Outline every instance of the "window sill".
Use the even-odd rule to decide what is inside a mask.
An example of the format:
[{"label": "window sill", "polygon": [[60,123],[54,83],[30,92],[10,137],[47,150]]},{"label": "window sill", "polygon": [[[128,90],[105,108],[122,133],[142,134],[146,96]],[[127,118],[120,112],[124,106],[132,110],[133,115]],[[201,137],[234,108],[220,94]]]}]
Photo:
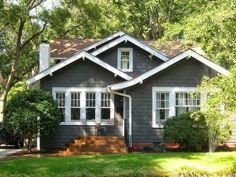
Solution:
[{"label": "window sill", "polygon": [[163,129],[164,127],[164,125],[152,125],[152,128],[156,128]]},{"label": "window sill", "polygon": [[[60,125],[84,125],[93,126],[97,125],[94,121],[92,122],[93,121],[88,121],[84,123],[83,123],[80,121],[72,121],[70,122],[61,122]],[[102,126],[106,126],[106,125],[110,126],[114,125],[114,120],[108,120],[110,121],[105,121],[103,122],[102,120],[101,124]]]}]

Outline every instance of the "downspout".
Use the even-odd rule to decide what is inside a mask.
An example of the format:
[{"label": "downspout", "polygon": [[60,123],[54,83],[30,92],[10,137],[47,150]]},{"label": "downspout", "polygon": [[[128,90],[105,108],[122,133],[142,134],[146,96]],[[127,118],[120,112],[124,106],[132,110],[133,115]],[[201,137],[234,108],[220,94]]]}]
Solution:
[{"label": "downspout", "polygon": [[128,142],[129,148],[133,149],[132,148],[132,98],[131,96],[127,94],[114,91],[111,91],[109,87],[107,88],[108,90],[108,92],[118,95],[125,97],[129,99],[129,129],[128,134],[129,144]]}]

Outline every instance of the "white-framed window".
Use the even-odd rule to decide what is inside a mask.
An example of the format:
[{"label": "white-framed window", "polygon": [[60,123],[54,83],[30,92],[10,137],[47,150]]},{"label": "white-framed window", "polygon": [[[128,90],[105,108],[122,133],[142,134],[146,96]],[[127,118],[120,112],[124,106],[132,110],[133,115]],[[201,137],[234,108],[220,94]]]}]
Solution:
[{"label": "white-framed window", "polygon": [[117,66],[118,64],[118,69],[119,69],[125,72],[132,72],[133,70],[133,49],[131,48],[118,48],[118,58],[117,60],[118,62]]},{"label": "white-framed window", "polygon": [[176,99],[176,104],[175,109],[176,113],[174,114],[177,116],[185,112],[193,112],[199,110],[200,110],[200,98],[201,100],[200,94],[188,92],[177,92],[175,93]]},{"label": "white-framed window", "polygon": [[156,124],[161,125],[165,122],[168,117],[169,119],[169,93],[167,92],[156,92]]},{"label": "white-framed window", "polygon": [[54,98],[58,103],[58,107],[62,109],[65,117],[65,121],[60,124],[65,125],[96,125],[96,123],[100,123],[102,125],[114,125],[114,95],[107,92],[105,88],[76,88],[58,87],[54,87],[52,90]]},{"label": "white-framed window", "polygon": [[65,116],[65,103],[66,105],[65,100],[65,92],[56,92],[55,95],[55,99],[57,103],[58,107],[58,108],[62,110],[63,116]]},{"label": "white-framed window", "polygon": [[95,121],[96,115],[96,93],[94,92],[86,92],[86,120],[90,121],[91,120]]},{"label": "white-framed window", "polygon": [[80,121],[80,92],[71,92],[71,120],[74,121]]},{"label": "white-framed window", "polygon": [[101,96],[101,119],[107,120],[110,119],[111,115],[111,94],[109,93],[102,93]]},{"label": "white-framed window", "polygon": [[152,122],[153,128],[161,128],[163,127],[163,123],[170,117],[180,115],[181,113],[188,112],[192,112],[201,109],[201,105],[204,101],[205,100],[204,96],[203,96],[198,93],[196,93],[197,89],[198,88],[192,87],[153,87],[152,90]]}]

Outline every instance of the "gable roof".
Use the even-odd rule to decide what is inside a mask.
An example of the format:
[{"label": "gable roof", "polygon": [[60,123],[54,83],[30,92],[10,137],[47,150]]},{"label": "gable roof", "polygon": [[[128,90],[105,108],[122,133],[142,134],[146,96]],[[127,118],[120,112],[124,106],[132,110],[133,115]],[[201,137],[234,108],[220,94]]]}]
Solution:
[{"label": "gable roof", "polygon": [[144,80],[163,70],[176,63],[186,58],[187,57],[192,57],[202,63],[206,65],[216,71],[226,76],[230,75],[229,71],[228,71],[222,67],[212,62],[205,57],[203,56],[191,49],[188,49],[188,50],[176,56],[164,63],[151,70],[150,70],[143,74],[131,80],[115,84],[109,85],[108,88],[112,90],[119,90],[130,87],[139,83],[142,83],[143,81]]},{"label": "gable roof", "polygon": [[73,38],[69,39],[55,39],[51,41],[50,42],[50,56],[54,58],[61,59],[65,59],[69,58],[79,51],[80,51],[85,48],[101,40],[99,39],[86,39]]},{"label": "gable roof", "polygon": [[93,62],[97,64],[111,72],[115,74],[115,76],[121,76],[119,77],[126,79],[124,80],[128,80],[132,79],[132,77],[124,73],[112,66],[94,56],[85,51],[81,51],[81,52],[68,59],[45,70],[27,80],[27,84],[31,84],[43,78],[48,75],[52,75],[52,73],[76,61],[80,59],[84,59],[82,60],[88,59]]},{"label": "gable roof", "polygon": [[159,51],[151,46],[132,37],[126,34],[125,34],[120,37],[112,41],[96,50],[91,53],[92,55],[96,56],[105,51],[115,46],[124,41],[128,41],[139,47],[153,55],[160,59],[164,61],[167,61],[168,59],[168,57],[164,54]]}]

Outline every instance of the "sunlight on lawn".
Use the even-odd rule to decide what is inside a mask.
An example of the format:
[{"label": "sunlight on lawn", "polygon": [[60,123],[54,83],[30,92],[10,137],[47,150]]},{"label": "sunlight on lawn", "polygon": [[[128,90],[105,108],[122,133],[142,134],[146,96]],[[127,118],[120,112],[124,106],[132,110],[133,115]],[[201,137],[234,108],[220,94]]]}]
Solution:
[{"label": "sunlight on lawn", "polygon": [[157,154],[151,153],[138,153],[118,155],[85,156],[58,157],[38,158],[21,159],[19,160],[0,161],[0,171],[2,176],[10,176],[16,174],[19,176],[24,175],[35,176],[39,175],[56,176],[79,176],[83,175],[88,176],[141,176],[146,176],[150,175],[157,176],[162,176],[186,174],[191,174],[206,175],[210,176],[222,174],[234,174],[236,171],[236,152],[222,152],[218,153],[214,153],[210,154],[206,153],[161,153]]}]

